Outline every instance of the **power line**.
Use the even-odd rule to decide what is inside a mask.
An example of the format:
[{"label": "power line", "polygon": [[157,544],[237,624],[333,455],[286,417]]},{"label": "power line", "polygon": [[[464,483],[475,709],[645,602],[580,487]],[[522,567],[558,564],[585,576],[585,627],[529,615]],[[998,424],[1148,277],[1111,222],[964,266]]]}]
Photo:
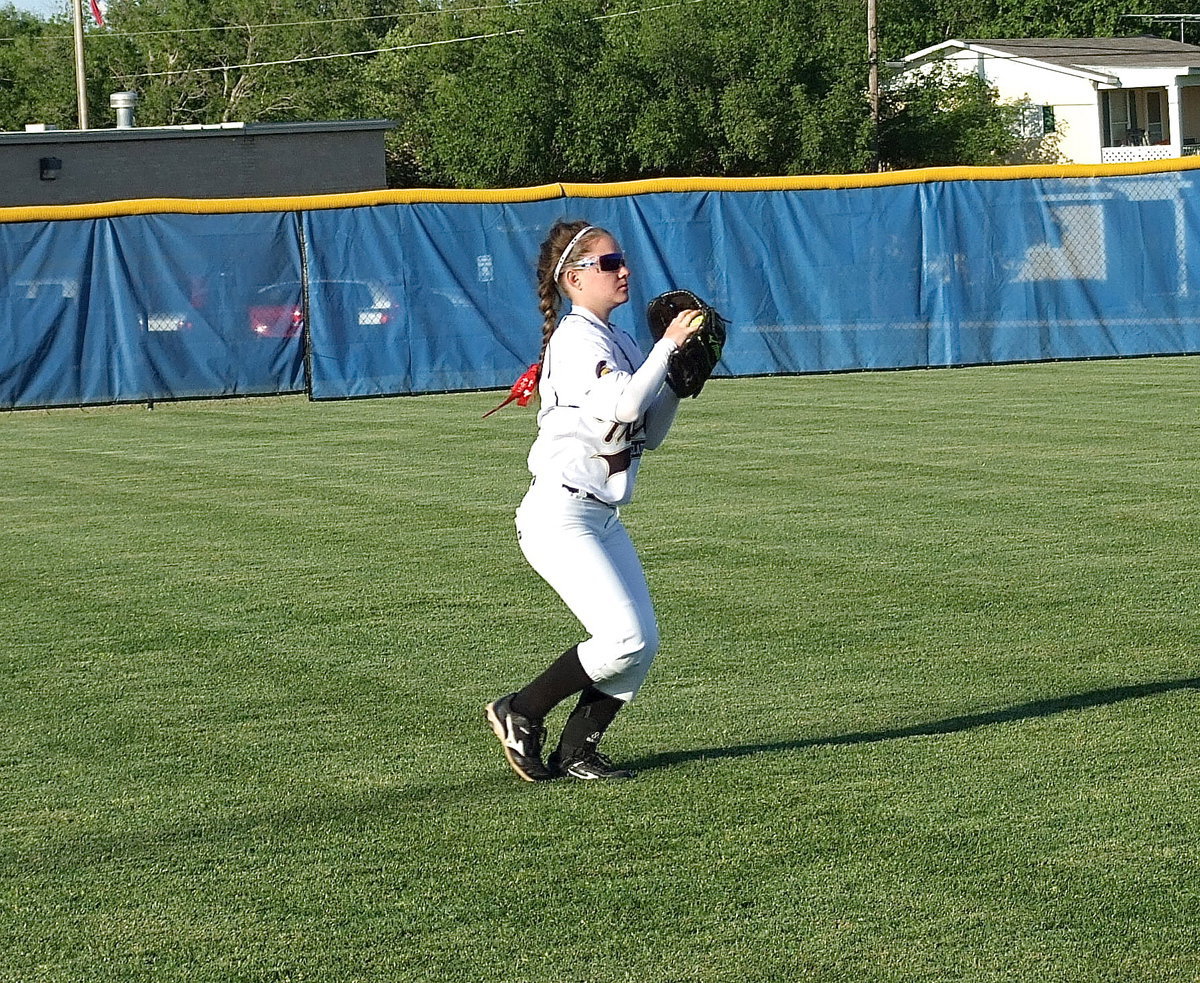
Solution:
[{"label": "power line", "polygon": [[1194,22],[1200,19],[1200,14],[1178,13],[1174,14],[1122,14],[1121,19],[1138,19],[1153,22],[1164,22],[1173,23],[1178,22],[1179,26],[1180,42],[1184,42],[1184,26],[1186,22]]},{"label": "power line", "polygon": [[610,14],[598,15],[588,19],[598,21],[612,19],[644,13],[673,8],[698,4],[707,2],[707,0],[679,0],[679,2],[664,4],[652,7],[644,8],[640,8],[628,11],[623,11]]},{"label": "power line", "polygon": [[[513,2],[454,8],[447,10],[422,10],[380,15],[368,15],[331,19],[249,24],[218,25],[194,28],[168,29],[134,32],[98,31],[88,34],[88,40],[102,39],[232,31],[252,29],[304,26],[316,26],[384,19],[391,19],[460,12],[471,12],[539,5],[545,0],[513,0]],[[72,40],[72,35],[43,35],[33,39],[40,41]],[[20,40],[16,37],[2,37],[0,42]]]},{"label": "power line", "polygon": [[300,56],[289,59],[206,68],[194,68],[117,76],[123,79],[131,79],[181,75],[202,72],[214,73],[238,69],[277,66],[324,60],[354,57],[464,42],[524,33],[524,29],[513,30],[472,36],[366,50],[362,51],[310,56]]},{"label": "power line", "polygon": [[[307,56],[298,56],[294,58],[205,68],[193,68],[134,74],[118,74],[121,79],[133,79],[182,75],[194,73],[214,73],[240,69],[281,66],[308,62],[356,57],[474,41],[526,33],[524,28],[485,34],[371,49],[361,51]],[[708,0],[678,0],[678,2],[597,16],[587,19],[597,21],[704,3]]]}]

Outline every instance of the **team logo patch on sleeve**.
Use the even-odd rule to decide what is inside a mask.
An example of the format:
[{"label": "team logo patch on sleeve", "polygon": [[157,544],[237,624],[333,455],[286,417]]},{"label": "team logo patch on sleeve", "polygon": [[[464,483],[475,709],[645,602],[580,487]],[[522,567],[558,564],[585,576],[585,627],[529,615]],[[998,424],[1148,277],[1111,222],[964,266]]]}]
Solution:
[{"label": "team logo patch on sleeve", "polygon": [[596,375],[598,379],[613,371],[612,366],[605,360],[601,360],[596,367]]}]

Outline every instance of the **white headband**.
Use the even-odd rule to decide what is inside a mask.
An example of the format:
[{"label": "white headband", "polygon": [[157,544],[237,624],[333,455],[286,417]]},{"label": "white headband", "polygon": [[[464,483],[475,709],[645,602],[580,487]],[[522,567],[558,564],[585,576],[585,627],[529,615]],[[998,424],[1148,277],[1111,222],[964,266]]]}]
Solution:
[{"label": "white headband", "polygon": [[579,231],[570,241],[562,253],[555,267],[554,272],[553,281],[557,284],[559,278],[561,274],[564,263],[572,250],[585,234],[595,229],[595,227],[588,225]]}]

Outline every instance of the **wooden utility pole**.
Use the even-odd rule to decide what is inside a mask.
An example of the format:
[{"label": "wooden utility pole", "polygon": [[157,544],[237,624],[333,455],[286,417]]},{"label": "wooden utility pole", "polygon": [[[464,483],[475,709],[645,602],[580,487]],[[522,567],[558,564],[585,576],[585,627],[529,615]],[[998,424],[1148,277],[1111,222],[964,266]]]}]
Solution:
[{"label": "wooden utility pole", "polygon": [[880,21],[875,0],[866,0],[866,68],[868,68],[868,79],[866,79],[866,87],[871,99],[871,119],[876,122],[880,121]]},{"label": "wooden utility pole", "polygon": [[880,165],[880,21],[875,0],[866,0],[866,93],[871,103],[871,156],[875,158],[874,165],[877,170]]},{"label": "wooden utility pole", "polygon": [[87,93],[83,48],[84,33],[82,0],[73,0],[75,66],[79,130],[88,130]]}]

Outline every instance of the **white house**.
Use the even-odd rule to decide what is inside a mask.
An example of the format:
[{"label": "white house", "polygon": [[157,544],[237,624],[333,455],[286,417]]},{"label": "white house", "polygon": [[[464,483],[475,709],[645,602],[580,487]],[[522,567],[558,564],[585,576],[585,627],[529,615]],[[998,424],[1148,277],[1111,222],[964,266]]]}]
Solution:
[{"label": "white house", "polygon": [[940,63],[963,73],[975,73],[996,89],[1002,101],[1026,101],[1039,109],[1044,131],[1057,133],[1057,148],[1063,162],[1090,164],[1177,157],[1200,152],[1200,46],[1150,37],[1073,39],[1039,38],[1015,40],[950,40],[906,56],[902,71],[928,71]]}]

